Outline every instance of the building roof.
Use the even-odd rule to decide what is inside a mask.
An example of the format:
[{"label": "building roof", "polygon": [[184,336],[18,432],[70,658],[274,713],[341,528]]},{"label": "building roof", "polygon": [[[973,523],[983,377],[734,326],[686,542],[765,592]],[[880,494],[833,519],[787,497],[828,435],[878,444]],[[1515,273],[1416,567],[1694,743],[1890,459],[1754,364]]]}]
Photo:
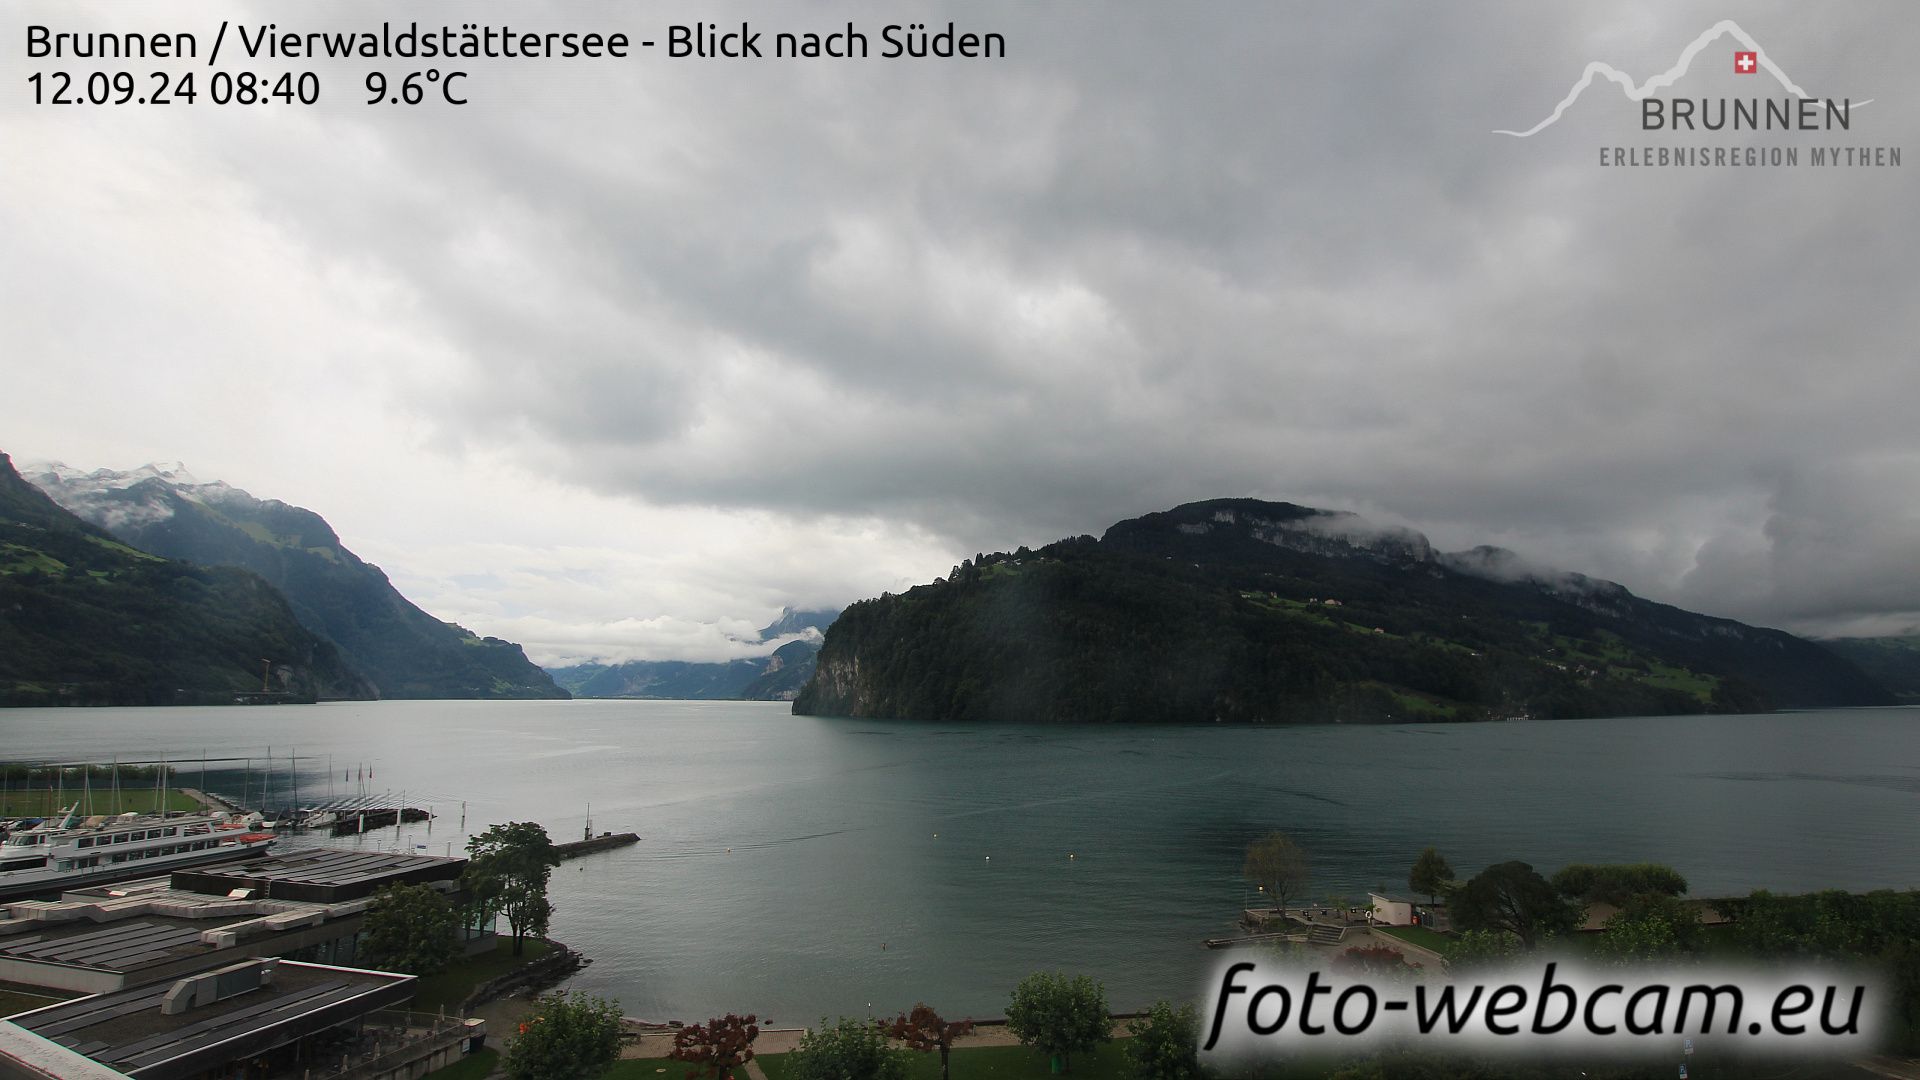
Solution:
[{"label": "building roof", "polygon": [[53,932],[0,938],[0,957],[123,971],[199,951],[203,927],[175,919],[135,919],[74,931],[67,927],[56,927]]},{"label": "building roof", "polygon": [[178,871],[172,875],[175,888],[217,895],[229,895],[235,890],[252,890],[252,897],[330,903],[367,897],[388,885],[458,880],[466,859],[320,848],[278,852],[258,858]]},{"label": "building roof", "polygon": [[[34,974],[36,965],[116,973],[131,980],[166,977],[167,969],[219,963],[222,956],[277,952],[286,936],[362,915],[370,900],[325,904],[289,900],[239,899],[173,889],[165,878],[105,888],[68,892],[61,901],[20,901],[0,906],[0,976],[29,984],[105,989],[118,983],[47,981]],[[351,933],[354,923],[347,923],[341,933]]]},{"label": "building roof", "polygon": [[11,1017],[10,1023],[127,1075],[158,1080],[179,1080],[250,1057],[411,997],[415,978],[408,975],[280,961],[264,985],[170,1013],[163,1008],[170,995],[177,997],[181,983],[159,983],[65,1002]]}]

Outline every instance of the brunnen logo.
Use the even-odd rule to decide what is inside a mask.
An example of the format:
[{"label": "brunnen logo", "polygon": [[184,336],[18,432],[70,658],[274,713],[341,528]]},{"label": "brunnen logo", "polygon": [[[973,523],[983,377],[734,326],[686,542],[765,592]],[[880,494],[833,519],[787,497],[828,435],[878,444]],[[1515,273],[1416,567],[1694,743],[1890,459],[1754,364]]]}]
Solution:
[{"label": "brunnen logo", "polygon": [[[1695,143],[1600,147],[1601,166],[1824,166],[1901,167],[1902,147],[1863,145],[1853,137],[1855,112],[1873,101],[1814,96],[1793,81],[1757,42],[1733,20],[1724,20],[1707,29],[1685,47],[1672,67],[1641,82],[1604,61],[1592,61],[1548,116],[1525,130],[1496,129],[1493,134],[1527,139],[1554,125],[1599,78],[1618,85],[1628,100],[1638,106],[1640,131],[1665,137],[1749,133],[1747,141],[1738,145],[1699,145]],[[1727,60],[1735,77],[1767,75],[1784,93],[1748,96],[1688,97],[1661,96],[1692,70],[1697,59],[1727,55],[1708,51],[1725,37],[1737,44]],[[1754,134],[1823,132],[1825,143],[1812,146],[1767,144]]]}]

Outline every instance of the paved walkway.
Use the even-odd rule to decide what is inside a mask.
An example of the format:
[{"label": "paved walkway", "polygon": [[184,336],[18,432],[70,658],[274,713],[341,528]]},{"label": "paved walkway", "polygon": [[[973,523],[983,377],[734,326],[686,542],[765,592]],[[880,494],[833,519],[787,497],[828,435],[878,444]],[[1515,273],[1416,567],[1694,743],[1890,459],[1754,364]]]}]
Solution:
[{"label": "paved walkway", "polygon": [[203,808],[209,811],[223,811],[231,813],[238,813],[238,809],[229,803],[196,789],[184,787],[177,789],[183,794],[201,804]]}]

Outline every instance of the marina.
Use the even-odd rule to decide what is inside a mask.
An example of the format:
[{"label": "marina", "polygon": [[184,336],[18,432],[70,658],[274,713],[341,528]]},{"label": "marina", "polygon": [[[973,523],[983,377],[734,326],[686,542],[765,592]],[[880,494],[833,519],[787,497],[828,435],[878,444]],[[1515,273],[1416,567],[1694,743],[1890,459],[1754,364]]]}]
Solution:
[{"label": "marina", "polygon": [[[1234,922],[1251,902],[1240,872],[1248,840],[1284,827],[1309,854],[1312,903],[1400,888],[1421,848],[1435,845],[1462,874],[1515,858],[1548,872],[1572,862],[1656,862],[1676,867],[1700,896],[1910,887],[1920,879],[1920,845],[1885,840],[1916,837],[1913,810],[1920,789],[1920,709],[1476,724],[1254,728],[943,726],[793,716],[782,702],[393,702],[320,704],[300,738],[300,803],[325,802],[328,758],[377,761],[378,778],[436,817],[358,835],[279,829],[276,854],[310,849],[452,857],[493,823],[540,821],[557,844],[587,839],[587,816],[640,839],[553,870],[551,935],[593,959],[567,985],[620,1001],[627,1015],[687,1018],[750,1010],[791,1022],[927,1003],[962,1014],[998,1015],[1013,984],[1036,969],[1085,973],[1105,983],[1116,1010],[1195,991],[1222,956],[1199,943],[1246,934]],[[13,756],[60,762],[117,744],[124,757],[156,760],[202,742],[252,750],[254,780],[245,782],[243,760],[179,768],[188,785],[236,794],[261,788],[258,710],[16,710],[0,714],[0,740]],[[275,746],[275,798],[254,805],[294,806],[284,748]]]}]

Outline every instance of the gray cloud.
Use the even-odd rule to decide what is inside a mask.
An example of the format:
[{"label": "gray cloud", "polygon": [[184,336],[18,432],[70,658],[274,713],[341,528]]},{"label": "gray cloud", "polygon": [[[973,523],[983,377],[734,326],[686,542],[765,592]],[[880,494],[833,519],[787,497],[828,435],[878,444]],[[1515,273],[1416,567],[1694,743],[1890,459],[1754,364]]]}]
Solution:
[{"label": "gray cloud", "polygon": [[[1650,140],[1616,89],[1596,86],[1558,125],[1527,141],[1489,134],[1543,116],[1591,58],[1651,75],[1724,12],[1690,4],[1607,12],[1509,3],[1323,5],[1050,9],[1003,3],[902,9],[1008,35],[1012,57],[992,63],[666,61],[485,70],[483,103],[460,110],[382,111],[335,105],[268,124],[223,114],[178,118],[145,152],[223,197],[211,220],[270,232],[321,294],[291,303],[346,305],[390,362],[359,376],[349,402],[413,433],[412,451],[459,461],[498,458],[612,499],[706,514],[766,514],[813,539],[831,522],[884,521],[916,552],[929,534],[960,553],[1043,541],[1195,498],[1245,493],[1350,509],[1428,531],[1446,548],[1489,542],[1704,610],[1807,630],[1882,629],[1918,623],[1920,441],[1902,405],[1920,395],[1912,186],[1906,168],[1851,171],[1600,169],[1600,145],[1742,142],[1732,136]],[[1755,143],[1920,145],[1912,55],[1920,30],[1892,3],[1817,10],[1783,4],[1742,9],[1740,23],[1814,92],[1877,98],[1848,137],[1765,135]],[[526,25],[624,24],[696,14],[618,6],[524,4],[483,8]],[[849,12],[826,5],[727,5],[772,29],[838,25]],[[1716,45],[1679,89],[1689,94],[1774,93],[1723,70]],[[18,149],[115,154],[105,121],[93,138],[28,130]],[[129,311],[172,299],[173,285],[119,281],[106,299]],[[12,305],[80,317],[75,303],[20,280]],[[337,4],[324,19],[339,28],[387,16],[382,6]],[[164,191],[120,190],[136,219],[163,213]],[[203,362],[160,343],[157,360],[192,372]],[[63,322],[45,314],[36,338],[53,340]],[[491,489],[507,513],[525,497]]]}]

